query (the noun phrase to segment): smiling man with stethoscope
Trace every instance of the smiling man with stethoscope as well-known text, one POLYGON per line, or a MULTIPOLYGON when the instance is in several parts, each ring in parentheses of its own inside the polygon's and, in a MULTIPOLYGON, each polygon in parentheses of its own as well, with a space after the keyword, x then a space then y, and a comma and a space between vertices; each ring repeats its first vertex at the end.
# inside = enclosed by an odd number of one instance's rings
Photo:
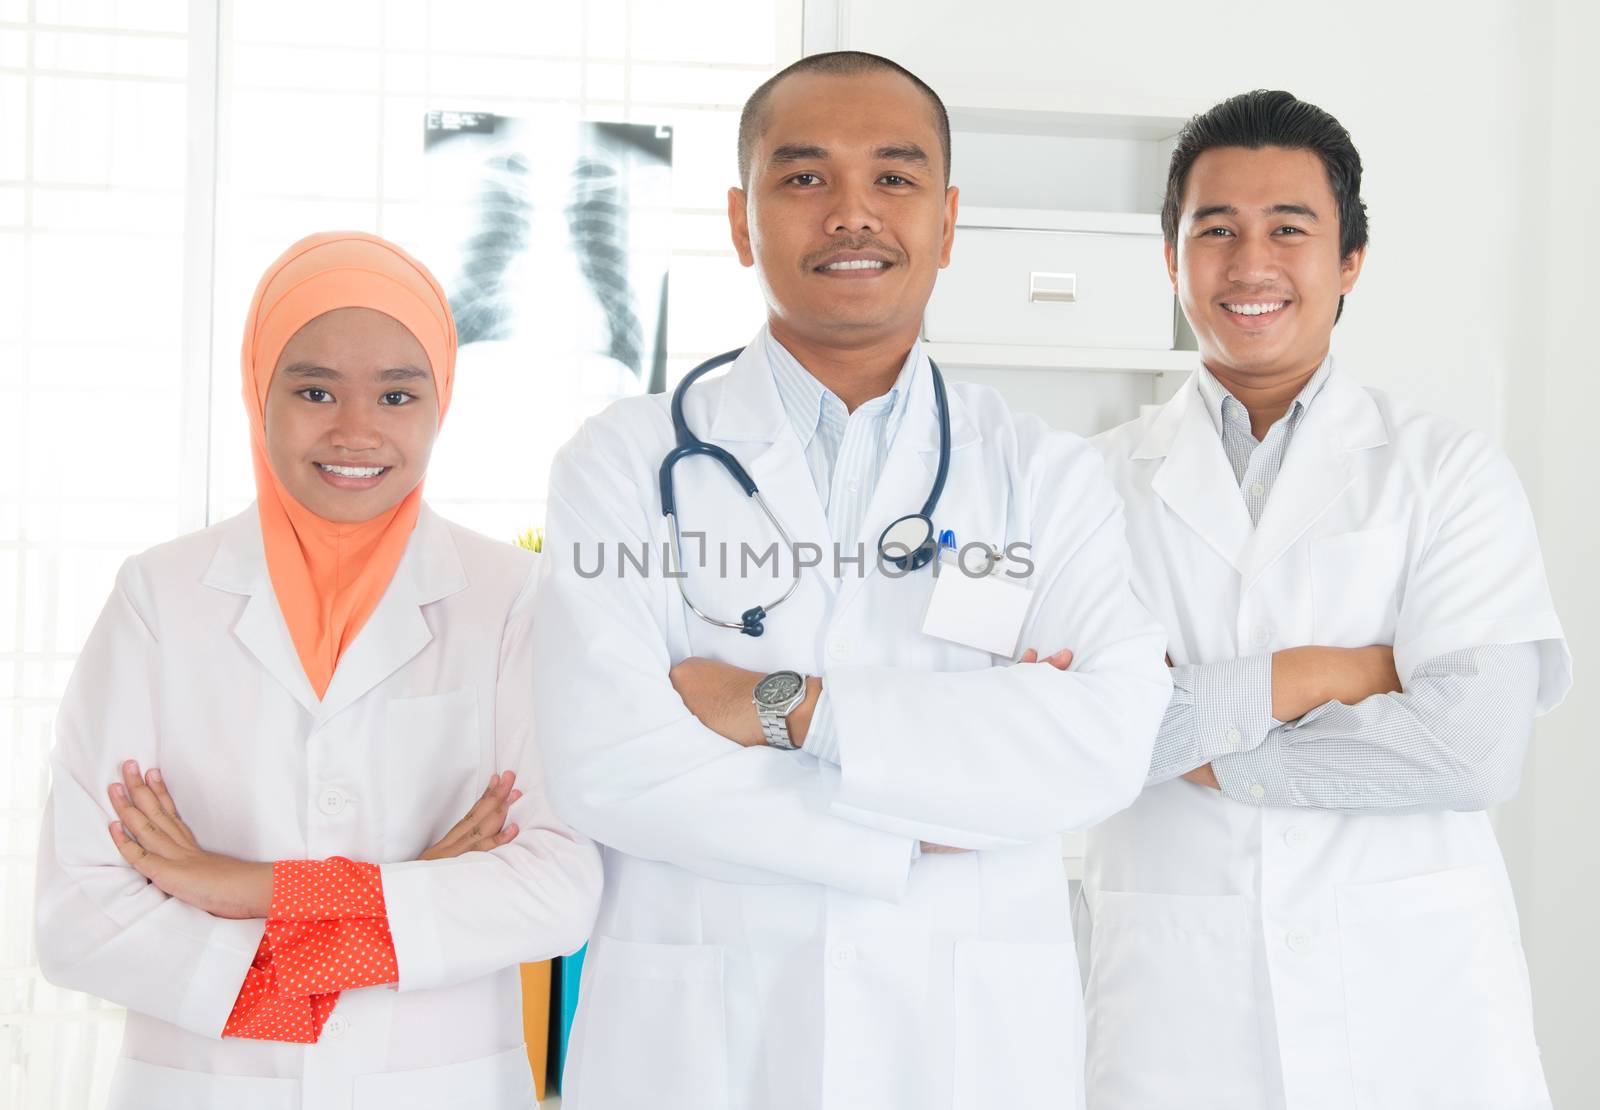
POLYGON ((807 58, 761 87, 746 106, 729 221, 742 263, 757 268, 769 322, 721 376, 688 381, 676 397, 626 400, 587 424, 556 460, 549 495, 547 565, 536 628, 537 725, 556 810, 605 847, 606 889, 588 960, 563 1096, 571 1110, 971 1106, 1060 1107, 1081 1101, 1082 1012, 1058 835, 1120 809, 1140 786, 1168 689, 1161 632, 1132 597, 1120 507, 1091 446, 1010 412, 994 391, 944 381, 917 343, 922 313, 953 240, 957 195, 948 185, 949 125, 938 96, 899 66, 867 54, 807 58), (1037 667, 1030 646, 1072 649, 1037 667))

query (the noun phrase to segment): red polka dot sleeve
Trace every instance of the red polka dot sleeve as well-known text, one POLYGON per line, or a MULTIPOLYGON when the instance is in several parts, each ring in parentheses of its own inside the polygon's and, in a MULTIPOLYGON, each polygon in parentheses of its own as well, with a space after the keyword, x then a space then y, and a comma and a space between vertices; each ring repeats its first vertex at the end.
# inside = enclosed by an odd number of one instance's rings
POLYGON ((222 1036, 314 1044, 343 990, 397 982, 397 961, 386 913, 379 865, 335 857, 325 860, 278 861, 274 865, 272 898, 265 933, 225 1027, 222 1036))

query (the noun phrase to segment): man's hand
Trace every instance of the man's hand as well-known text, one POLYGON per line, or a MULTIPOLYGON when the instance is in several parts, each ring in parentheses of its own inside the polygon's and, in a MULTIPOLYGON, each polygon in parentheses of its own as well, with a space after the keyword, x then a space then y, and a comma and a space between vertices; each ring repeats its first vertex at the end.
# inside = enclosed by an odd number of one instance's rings
MULTIPOLYGON (((700 657, 689 657, 671 668, 668 677, 689 711, 709 728, 726 738, 746 747, 765 746, 765 740, 753 698, 755 688, 766 672, 747 670, 700 657)), ((821 689, 821 679, 808 676, 806 698, 787 718, 790 740, 797 747, 802 747, 821 689)))
POLYGON ((422 860, 448 859, 473 851, 488 851, 512 842, 520 832, 518 825, 506 823, 509 809, 524 793, 514 789, 515 773, 509 770, 492 777, 486 790, 457 824, 418 857, 422 860))
MULTIPOLYGON (((1392 648, 1387 645, 1375 645, 1359 648, 1338 648, 1311 645, 1277 651, 1272 658, 1272 716, 1279 721, 1294 721, 1316 707, 1330 701, 1353 705, 1373 695, 1401 691, 1401 686, 1394 665, 1392 648)), ((1182 779, 1213 789, 1221 790, 1212 764, 1208 763, 1181 775, 1182 779)))
POLYGON ((1309 646, 1287 649, 1274 653, 1272 660, 1272 716, 1281 721, 1295 720, 1317 706, 1334 700, 1351 706, 1377 694, 1399 692, 1402 688, 1395 667, 1392 648, 1382 644, 1359 648, 1309 646))
POLYGON ((265 918, 270 910, 273 874, 272 863, 248 862, 203 850, 180 815, 157 768, 142 777, 136 761, 127 761, 122 768, 123 781, 109 786, 108 793, 119 820, 110 825, 110 835, 124 859, 149 881, 169 895, 215 916, 234 919, 265 918))
MULTIPOLYGON (((1062 671, 1069 669, 1074 656, 1070 650, 1063 649, 1050 656, 1046 657, 1043 661, 1062 671)), ((1018 662, 1025 663, 1033 663, 1041 661, 1037 651, 1032 648, 1028 648, 1018 662)))

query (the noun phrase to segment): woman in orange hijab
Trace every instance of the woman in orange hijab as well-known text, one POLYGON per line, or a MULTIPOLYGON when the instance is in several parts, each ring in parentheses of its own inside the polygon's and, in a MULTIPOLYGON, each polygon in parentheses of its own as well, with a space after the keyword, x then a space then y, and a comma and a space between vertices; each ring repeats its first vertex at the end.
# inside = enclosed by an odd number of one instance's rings
POLYGON ((533 683, 528 648, 535 561, 525 552, 443 521, 422 502, 422 479, 452 392, 457 337, 445 295, 423 265, 376 236, 341 231, 299 241, 263 275, 246 322, 242 363, 258 499, 245 514, 129 559, 76 667, 58 719, 51 797, 41 840, 37 905, 39 965, 52 982, 105 997, 129 1010, 111 1106, 530 1106, 534 1090, 522 1041, 517 964, 576 950, 594 918, 600 878, 598 852, 550 812, 529 727, 533 683))

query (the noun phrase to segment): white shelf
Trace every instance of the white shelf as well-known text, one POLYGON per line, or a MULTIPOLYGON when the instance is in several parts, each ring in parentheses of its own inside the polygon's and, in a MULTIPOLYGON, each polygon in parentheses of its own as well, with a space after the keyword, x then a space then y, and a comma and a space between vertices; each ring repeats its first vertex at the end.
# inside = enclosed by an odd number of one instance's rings
MULTIPOLYGON (((1159 142, 1174 138, 1192 112, 1181 110, 1174 112, 1171 104, 1158 105, 1163 110, 1153 113, 1100 110, 1110 105, 1082 105, 1089 110, 1059 111, 961 105, 951 104, 948 109, 952 132, 957 132, 1080 138, 1107 138, 1159 142)), ((1196 111, 1208 107, 1202 103, 1196 111)))
POLYGON ((967 344, 924 342, 923 351, 942 367, 968 368, 1024 369, 1157 374, 1190 372, 1199 365, 1199 357, 1197 351, 1082 348, 1043 346, 1016 346, 1000 344, 967 344))
POLYGON ((1161 235, 1161 229, 1159 213, 980 207, 975 206, 958 210, 957 227, 1036 231, 1090 232, 1110 234, 1161 235))

